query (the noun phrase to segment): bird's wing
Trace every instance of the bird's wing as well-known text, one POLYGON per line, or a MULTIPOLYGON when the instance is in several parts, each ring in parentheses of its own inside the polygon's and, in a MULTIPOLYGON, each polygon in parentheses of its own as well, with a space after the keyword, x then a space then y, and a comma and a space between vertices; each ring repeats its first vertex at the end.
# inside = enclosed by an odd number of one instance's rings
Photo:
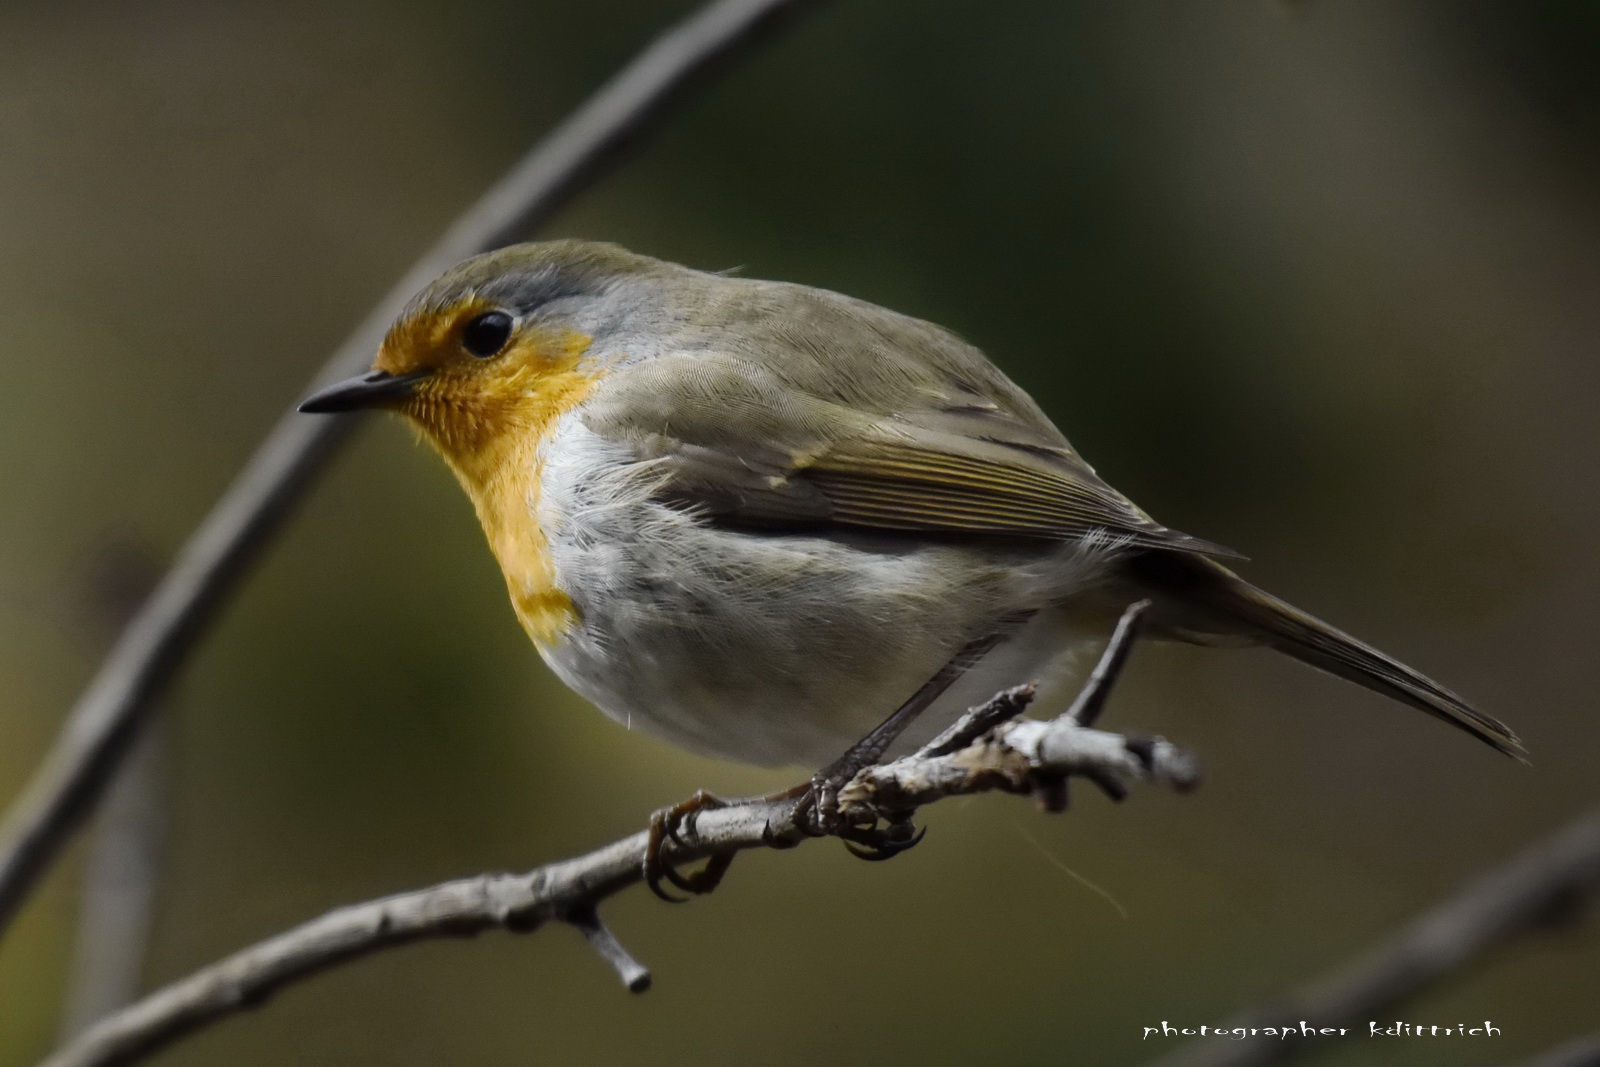
POLYGON ((961 380, 904 385, 880 411, 817 394, 745 360, 702 354, 664 357, 632 368, 586 406, 585 422, 608 437, 625 440, 661 473, 660 497, 730 525, 793 530, 850 527, 954 537, 968 536, 1062 540, 1098 533, 1129 543, 1211 555, 1237 556, 1228 549, 1161 526, 1101 479, 1029 402, 961 380))
POLYGON ((901 420, 881 425, 876 433, 842 439, 793 475, 817 487, 832 505, 831 521, 845 524, 932 533, 966 534, 1063 540, 1100 532, 1129 543, 1216 555, 1236 555, 1227 549, 1161 526, 1100 479, 1076 456, 1006 439, 1004 432, 1013 428, 1002 418, 983 419, 967 416, 960 429, 901 420))

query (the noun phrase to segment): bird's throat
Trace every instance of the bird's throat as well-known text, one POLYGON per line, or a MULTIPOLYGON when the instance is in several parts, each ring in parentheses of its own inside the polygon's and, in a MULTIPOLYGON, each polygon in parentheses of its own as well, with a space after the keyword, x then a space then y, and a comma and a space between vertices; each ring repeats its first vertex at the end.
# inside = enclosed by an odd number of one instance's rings
POLYGON ((601 375, 577 368, 575 359, 566 369, 547 368, 530 390, 515 398, 496 398, 494 411, 471 411, 471 405, 449 404, 455 415, 471 420, 470 433, 436 418, 453 414, 436 403, 431 419, 412 415, 429 441, 440 451, 470 498, 504 576, 517 618, 536 644, 543 647, 560 638, 578 618, 577 608, 558 580, 541 520, 542 448, 561 416, 579 405, 590 393, 601 375))
POLYGON ((532 640, 542 648, 557 639, 578 619, 575 604, 560 584, 549 551, 549 542, 540 520, 540 458, 536 447, 521 449, 507 459, 499 474, 481 482, 461 476, 506 582, 509 596, 519 621, 532 640))

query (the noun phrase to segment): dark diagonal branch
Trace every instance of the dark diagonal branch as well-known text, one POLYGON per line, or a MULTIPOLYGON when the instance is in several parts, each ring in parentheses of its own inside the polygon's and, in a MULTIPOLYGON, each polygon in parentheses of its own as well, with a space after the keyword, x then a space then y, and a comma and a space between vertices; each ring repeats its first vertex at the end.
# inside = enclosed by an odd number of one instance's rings
MULTIPOLYGON (((221 1018, 257 1005, 280 989, 342 963, 416 941, 470 935, 494 929, 526 933, 555 921, 575 926, 632 991, 642 991, 650 982, 649 972, 628 953, 599 919, 598 904, 642 879, 648 832, 641 832, 589 854, 519 875, 485 875, 343 908, 242 951, 161 990, 96 1025, 48 1059, 42 1067, 97 1067, 129 1063, 221 1018)), ((1045 790, 1072 774, 1121 783, 1140 779, 1187 790, 1197 779, 1192 759, 1160 738, 1132 739, 1079 725, 1069 714, 1047 721, 1015 718, 1027 704, 1032 689, 1008 690, 968 715, 993 724, 960 748, 932 747, 891 763, 866 769, 839 791, 841 817, 855 826, 881 819, 898 821, 944 797, 990 791, 1025 793, 1045 790)), ((702 811, 667 847, 667 861, 682 864, 762 847, 788 848, 804 840, 807 832, 795 823, 795 799, 758 799, 702 811)))
MULTIPOLYGON (((4 929, 62 846, 99 799, 155 697, 167 686, 203 629, 350 430, 349 420, 286 415, 280 420, 181 551, 160 584, 129 625, 70 714, 55 745, 0 830, 0 930, 4 929)), ((810 5, 814 0, 717 0, 659 38, 561 124, 456 221, 374 309, 324 366, 318 384, 353 375, 368 366, 391 320, 414 292, 462 258, 511 242, 545 220, 661 122, 711 68, 748 47, 781 17, 810 5)))
MULTIPOLYGON (((1223 1024, 1222 1029, 1281 1027, 1306 1021, 1315 1028, 1373 1017, 1481 959, 1490 949, 1563 916, 1600 888, 1600 812, 1599 808, 1474 881, 1356 959, 1281 998, 1223 1024)), ((1249 1038, 1207 1044, 1190 1044, 1157 1061, 1154 1067, 1256 1067, 1279 1060, 1297 1047, 1295 1039, 1249 1038)))

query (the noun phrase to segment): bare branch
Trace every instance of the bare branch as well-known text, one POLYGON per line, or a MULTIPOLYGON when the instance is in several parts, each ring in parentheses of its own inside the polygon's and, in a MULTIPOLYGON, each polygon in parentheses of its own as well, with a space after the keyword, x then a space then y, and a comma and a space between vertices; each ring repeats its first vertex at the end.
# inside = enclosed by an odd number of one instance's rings
POLYGON ((1037 687, 1031 683, 1001 691, 984 703, 970 709, 948 728, 916 752, 919 757, 943 756, 966 747, 997 726, 1021 715, 1036 697, 1037 687))
MULTIPOLYGON (((192 1031, 261 1002, 281 988, 346 961, 419 940, 470 935, 495 928, 527 933, 553 920, 575 924, 630 989, 642 990, 650 976, 598 920, 598 904, 642 879, 648 832, 641 832, 581 857, 518 875, 485 875, 343 908, 242 951, 157 992, 101 1022, 49 1058, 42 1067, 98 1067, 132 1062, 192 1031)), ((933 756, 923 752, 864 770, 840 790, 840 812, 852 825, 904 818, 920 807, 945 797, 991 790, 1026 793, 1075 774, 1121 782, 1145 780, 1187 789, 1196 780, 1192 759, 1160 738, 1139 741, 1085 727, 1065 715, 1049 721, 1022 719, 996 725, 961 748, 933 756)), ((681 864, 763 847, 788 848, 810 836, 795 820, 795 798, 761 798, 701 811, 679 837, 667 839, 668 862, 681 864)), ((1015 690, 994 699, 1009 702, 1015 715, 1022 710, 1015 690)))
MULTIPOLYGON (((1423 990, 1481 958, 1491 948, 1566 915, 1588 894, 1600 889, 1600 812, 1599 808, 1479 878, 1355 960, 1316 979, 1274 1003, 1257 1008, 1222 1025, 1222 1029, 1281 1027, 1304 1020, 1314 1027, 1332 1026, 1353 1019, 1365 1019, 1423 990)), ((1281 1059, 1299 1044, 1295 1039, 1250 1038, 1211 1045, 1190 1044, 1156 1061, 1154 1067, 1254 1067, 1281 1059)))
MULTIPOLYGON (((0 830, 0 932, 6 926, 68 838, 96 804, 156 697, 169 683, 203 629, 347 435, 353 423, 347 418, 306 418, 289 413, 280 420, 180 552, 168 573, 125 630, 70 714, 54 746, 0 830)), ((459 218, 339 347, 315 379, 321 385, 365 369, 393 318, 415 291, 463 258, 511 242, 541 223, 618 160, 622 152, 654 129, 712 67, 753 45, 779 18, 807 7, 813 0, 717 0, 660 37, 571 115, 459 218)))
POLYGON ((1069 711, 1073 719, 1084 726, 1093 726, 1103 711, 1110 693, 1121 673, 1131 652, 1133 641, 1141 629, 1143 617, 1151 605, 1150 600, 1142 600, 1133 604, 1123 613, 1100 660, 1069 711))

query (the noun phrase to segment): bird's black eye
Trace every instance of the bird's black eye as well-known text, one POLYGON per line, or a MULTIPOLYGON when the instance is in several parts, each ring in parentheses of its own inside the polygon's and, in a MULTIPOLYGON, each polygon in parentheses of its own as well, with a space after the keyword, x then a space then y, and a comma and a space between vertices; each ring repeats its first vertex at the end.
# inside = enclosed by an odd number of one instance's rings
POLYGON ((470 320, 462 330, 461 343, 468 352, 479 358, 489 358, 503 350, 511 335, 514 323, 512 316, 500 311, 491 311, 479 315, 470 320))

